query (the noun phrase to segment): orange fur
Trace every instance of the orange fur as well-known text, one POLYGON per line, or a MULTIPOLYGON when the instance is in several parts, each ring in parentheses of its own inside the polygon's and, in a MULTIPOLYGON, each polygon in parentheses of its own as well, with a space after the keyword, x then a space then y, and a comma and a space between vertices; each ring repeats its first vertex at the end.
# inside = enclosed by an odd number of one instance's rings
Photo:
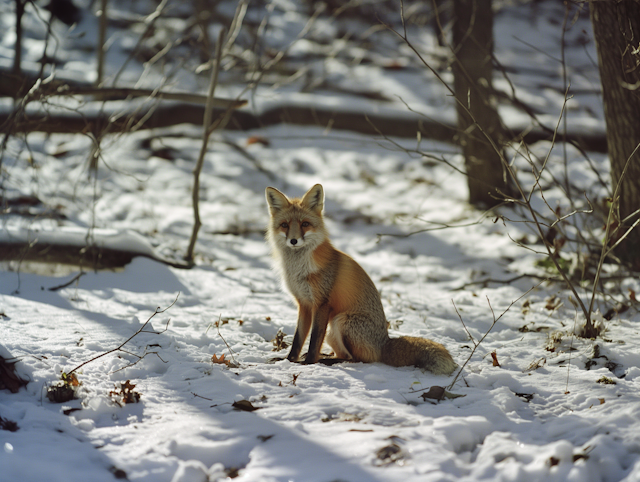
POLYGON ((321 346, 325 338, 338 357, 365 362, 383 362, 393 366, 415 365, 438 374, 451 374, 456 365, 445 347, 433 341, 414 337, 389 338, 386 321, 379 294, 374 284, 359 264, 346 254, 334 248, 329 240, 322 214, 324 199, 323 187, 315 184, 301 199, 289 199, 279 191, 270 187, 265 190, 271 216, 267 236, 285 285, 296 300, 299 308, 297 329, 288 359, 295 362, 298 358, 303 344, 310 333, 310 341, 305 363, 315 363, 319 360, 321 346))

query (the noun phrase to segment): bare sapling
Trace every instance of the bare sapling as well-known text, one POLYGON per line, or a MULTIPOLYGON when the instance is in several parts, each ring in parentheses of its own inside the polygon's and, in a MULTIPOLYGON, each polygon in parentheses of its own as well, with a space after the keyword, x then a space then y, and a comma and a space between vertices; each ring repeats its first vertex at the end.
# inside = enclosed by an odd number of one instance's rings
POLYGON ((218 80, 219 71, 222 58, 225 29, 221 28, 216 45, 216 55, 214 67, 212 72, 204 114, 203 127, 203 135, 201 147, 194 172, 194 182, 192 192, 192 199, 194 215, 194 224, 185 260, 191 264, 195 263, 194 262, 193 254, 199 230, 202 225, 199 210, 200 180, 200 175, 204 162, 204 158, 207 151, 212 124, 213 99, 218 80))

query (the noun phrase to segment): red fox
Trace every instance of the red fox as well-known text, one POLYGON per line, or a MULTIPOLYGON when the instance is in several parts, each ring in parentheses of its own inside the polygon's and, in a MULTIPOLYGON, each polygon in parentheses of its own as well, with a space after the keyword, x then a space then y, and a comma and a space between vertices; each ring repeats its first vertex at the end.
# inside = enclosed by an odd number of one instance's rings
POLYGON ((288 360, 294 362, 298 360, 307 335, 311 332, 309 348, 304 364, 312 364, 319 360, 322 343, 326 340, 337 358, 359 362, 381 362, 396 367, 413 365, 438 374, 451 374, 457 366, 444 346, 431 340, 414 337, 390 338, 380 296, 373 282, 361 266, 349 256, 332 246, 323 220, 324 194, 321 184, 316 184, 300 199, 290 199, 273 187, 266 187, 266 197, 271 217, 267 237, 285 285, 296 300, 299 310, 296 330, 288 360))

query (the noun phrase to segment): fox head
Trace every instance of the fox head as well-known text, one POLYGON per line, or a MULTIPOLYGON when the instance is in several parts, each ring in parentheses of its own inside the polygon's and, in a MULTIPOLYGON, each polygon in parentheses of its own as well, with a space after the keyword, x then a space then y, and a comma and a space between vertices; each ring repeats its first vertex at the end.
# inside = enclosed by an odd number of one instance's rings
POLYGON ((316 184, 301 198, 290 199, 278 190, 272 187, 266 187, 266 197, 271 217, 267 236, 272 244, 279 249, 287 249, 298 250, 306 248, 314 249, 322 243, 327 237, 322 214, 324 203, 324 193, 321 184, 316 184))

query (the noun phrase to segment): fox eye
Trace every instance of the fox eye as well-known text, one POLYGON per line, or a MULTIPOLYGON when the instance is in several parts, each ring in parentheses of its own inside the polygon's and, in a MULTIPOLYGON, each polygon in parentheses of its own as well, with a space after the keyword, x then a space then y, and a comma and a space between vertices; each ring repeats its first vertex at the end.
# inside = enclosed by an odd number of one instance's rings
POLYGON ((310 225, 310 223, 306 221, 304 222, 300 225, 304 228, 309 227, 310 225))
POLYGON ((280 224, 280 227, 285 228, 285 229, 289 227, 289 226, 287 222, 284 222, 280 224))

